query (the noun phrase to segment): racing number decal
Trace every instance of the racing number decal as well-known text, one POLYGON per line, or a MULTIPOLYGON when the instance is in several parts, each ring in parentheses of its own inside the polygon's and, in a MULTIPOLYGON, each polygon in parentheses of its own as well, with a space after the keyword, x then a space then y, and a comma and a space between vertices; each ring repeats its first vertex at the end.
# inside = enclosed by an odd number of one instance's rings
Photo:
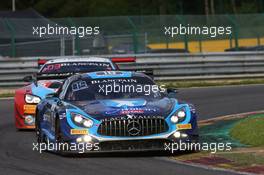
POLYGON ((76 81, 78 82, 74 82, 72 85, 72 90, 73 92, 85 89, 89 88, 88 87, 87 83, 84 81, 76 81))
POLYGON ((44 68, 43 72, 47 72, 51 71, 58 70, 61 68, 61 64, 52 64, 50 65, 46 65, 48 66, 44 68))

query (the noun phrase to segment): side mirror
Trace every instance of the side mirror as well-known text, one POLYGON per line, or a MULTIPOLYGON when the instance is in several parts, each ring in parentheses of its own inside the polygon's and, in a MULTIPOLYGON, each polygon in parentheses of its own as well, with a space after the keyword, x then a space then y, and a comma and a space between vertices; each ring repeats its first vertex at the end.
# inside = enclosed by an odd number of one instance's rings
POLYGON ((25 82, 32 82, 33 81, 33 77, 30 75, 26 76, 23 78, 24 83, 25 82))
POLYGON ((61 106, 63 104, 59 98, 58 99, 59 95, 58 93, 52 93, 48 94, 44 97, 48 99, 49 98, 57 98, 53 100, 58 104, 56 105, 61 106))
POLYGON ((171 98, 176 98, 176 94, 178 93, 177 89, 169 88, 167 90, 168 97, 171 98))

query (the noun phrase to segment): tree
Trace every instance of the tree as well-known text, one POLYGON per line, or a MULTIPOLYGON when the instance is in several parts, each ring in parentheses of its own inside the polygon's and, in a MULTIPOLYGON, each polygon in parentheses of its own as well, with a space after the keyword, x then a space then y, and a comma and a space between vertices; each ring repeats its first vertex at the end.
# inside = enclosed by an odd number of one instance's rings
POLYGON ((205 14, 207 17, 209 14, 209 5, 208 0, 204 0, 204 4, 205 14))
POLYGON ((215 15, 214 1, 215 0, 211 0, 210 3, 211 7, 210 5, 211 9, 211 14, 214 15, 215 15))
POLYGON ((237 14, 237 11, 236 4, 235 0, 231 0, 231 6, 234 14, 237 14))

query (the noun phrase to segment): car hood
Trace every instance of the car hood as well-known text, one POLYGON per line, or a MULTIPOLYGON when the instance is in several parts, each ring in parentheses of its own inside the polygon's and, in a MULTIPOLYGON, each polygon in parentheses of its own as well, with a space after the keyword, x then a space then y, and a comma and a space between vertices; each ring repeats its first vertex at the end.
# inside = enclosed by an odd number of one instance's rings
POLYGON ((56 92, 56 89, 52 89, 45 86, 41 84, 38 84, 38 86, 34 85, 36 84, 31 84, 31 88, 32 94, 37 96, 41 98, 42 99, 44 99, 47 94, 56 92))
POLYGON ((92 117, 98 120, 104 119, 107 118, 115 118, 123 116, 131 115, 135 115, 156 116, 162 116, 166 117, 172 110, 175 103, 175 100, 167 98, 157 99, 156 99, 155 99, 133 98, 135 99, 120 99, 98 100, 90 101, 74 102, 73 104, 84 111, 85 112, 92 117))

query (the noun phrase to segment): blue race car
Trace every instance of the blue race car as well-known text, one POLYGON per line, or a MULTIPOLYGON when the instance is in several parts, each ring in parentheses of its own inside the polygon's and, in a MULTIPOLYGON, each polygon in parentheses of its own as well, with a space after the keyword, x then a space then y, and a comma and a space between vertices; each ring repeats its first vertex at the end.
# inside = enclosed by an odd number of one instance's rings
POLYGON ((88 144, 89 149, 84 152, 132 151, 163 150, 166 143, 179 142, 197 143, 198 139, 198 135, 197 118, 195 110, 191 104, 182 103, 175 99, 175 92, 161 87, 155 84, 151 78, 142 73, 123 71, 100 71, 70 76, 66 81, 61 88, 55 93, 48 94, 37 106, 36 116, 36 132, 39 143, 54 144, 60 144, 55 151, 62 153, 68 152, 79 153, 81 152, 75 149, 80 144, 88 144), (61 150, 61 145, 65 146, 61 150))

